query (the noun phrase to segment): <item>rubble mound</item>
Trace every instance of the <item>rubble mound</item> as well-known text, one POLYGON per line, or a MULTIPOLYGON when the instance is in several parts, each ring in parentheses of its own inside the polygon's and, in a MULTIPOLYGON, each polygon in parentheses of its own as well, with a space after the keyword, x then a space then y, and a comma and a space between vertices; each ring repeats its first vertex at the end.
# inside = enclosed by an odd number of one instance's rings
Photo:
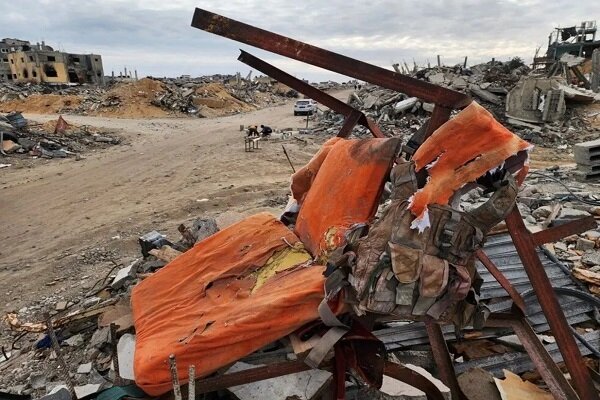
POLYGON ((250 111, 280 103, 287 98, 297 97, 298 93, 281 83, 238 78, 227 75, 216 75, 206 77, 154 78, 150 77, 132 81, 112 81, 102 87, 86 85, 77 86, 24 83, 0 83, 0 112, 19 112, 39 114, 57 114, 64 113, 126 118, 158 118, 173 115, 180 116, 215 117, 250 111))
POLYGON ((46 114, 75 112, 80 106, 82 102, 82 97, 75 95, 43 94, 33 94, 27 97, 13 99, 5 102, 0 102, 0 112, 8 112, 17 111, 38 114, 46 114))
POLYGON ((219 83, 208 83, 210 84, 203 85, 195 89, 192 102, 198 107, 203 117, 210 117, 233 113, 251 111, 256 109, 257 107, 249 104, 236 98, 229 93, 227 91, 223 85, 219 83))
POLYGON ((98 106, 92 108, 95 114, 104 116, 140 118, 149 117, 163 117, 168 115, 168 112, 153 105, 152 101, 158 96, 166 91, 165 85, 159 81, 147 78, 144 78, 134 82, 119 84, 108 90, 99 102, 95 102, 98 106))

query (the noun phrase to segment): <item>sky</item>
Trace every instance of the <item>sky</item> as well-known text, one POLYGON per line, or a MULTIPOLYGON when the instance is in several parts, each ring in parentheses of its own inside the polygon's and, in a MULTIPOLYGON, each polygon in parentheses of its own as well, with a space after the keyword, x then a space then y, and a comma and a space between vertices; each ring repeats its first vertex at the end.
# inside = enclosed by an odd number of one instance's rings
POLYGON ((102 55, 105 74, 117 73, 125 68, 137 70, 139 76, 167 76, 248 73, 251 69, 237 60, 240 48, 260 57, 295 76, 313 81, 348 80, 342 76, 192 28, 190 24, 195 7, 201 8, 358 59, 390 69, 393 62, 423 65, 436 63, 437 54, 445 65, 461 63, 467 55, 469 65, 489 61, 493 57, 503 62, 517 55, 530 63, 537 46, 545 52, 549 33, 555 27, 573 26, 584 20, 600 18, 600 8, 596 0, 579 0, 576 7, 568 0, 547 1, 529 0, 452 0, 446 1, 424 0, 272 0, 257 1, 249 0, 192 1, 184 0, 106 0, 98 1, 76 0, 21 0, 15 2, 5 0, 0 3, 0 36, 28 40, 33 43, 44 41, 56 49, 76 53, 93 53, 102 55), (598 15, 589 15, 595 10, 598 15))

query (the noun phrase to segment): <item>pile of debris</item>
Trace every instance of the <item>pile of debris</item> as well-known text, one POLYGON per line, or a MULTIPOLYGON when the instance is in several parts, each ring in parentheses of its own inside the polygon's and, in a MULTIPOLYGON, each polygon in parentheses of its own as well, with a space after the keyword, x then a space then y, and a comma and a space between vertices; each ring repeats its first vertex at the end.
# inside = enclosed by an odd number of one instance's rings
POLYGON ((129 82, 116 82, 104 87, 86 86, 53 86, 41 84, 20 84, 0 83, 0 111, 8 112, 17 111, 32 113, 63 113, 125 117, 163 117, 170 114, 209 117, 226 115, 249 111, 281 103, 289 97, 297 97, 297 93, 284 85, 270 81, 242 79, 238 76, 215 76, 196 78, 146 78, 129 82))
MULTIPOLYGON (((61 116, 57 119, 49 121, 43 124, 33 124, 24 118, 21 113, 11 113, 0 117, 0 131, 1 151, 4 156, 10 155, 14 156, 27 155, 37 158, 63 158, 71 156, 82 158, 81 154, 93 148, 104 148, 108 146, 119 144, 122 140, 112 132, 108 132, 87 125, 79 126, 68 123, 61 116)), ((2 164, 7 166, 10 164, 2 164)))
MULTIPOLYGON (((523 138, 537 145, 571 146, 575 143, 596 138, 600 133, 600 125, 593 123, 599 113, 588 110, 584 105, 600 100, 600 96, 587 89, 570 85, 561 77, 548 78, 535 75, 519 58, 507 62, 493 61, 468 67, 459 65, 452 67, 440 66, 422 69, 395 66, 398 72, 464 93, 471 95, 500 121, 523 138)), ((433 104, 422 102, 417 98, 369 84, 359 86, 349 97, 347 103, 361 111, 376 122, 390 136, 409 135, 417 131, 431 115, 433 104)), ((314 133, 336 134, 343 122, 343 117, 331 111, 320 112, 314 133)), ((370 131, 358 125, 353 132, 357 135, 368 135, 370 131)))
POLYGON ((0 391, 36 397, 54 394, 63 388, 67 399, 81 398, 89 394, 109 388, 115 384, 125 384, 133 380, 133 356, 135 339, 129 299, 131 288, 202 239, 218 232, 215 219, 195 219, 190 226, 180 225, 181 241, 170 243, 163 234, 153 231, 139 238, 142 257, 125 266, 115 263, 105 276, 92 284, 86 283, 79 297, 66 298, 59 293, 44 298, 32 305, 4 315, 3 321, 10 330, 2 335, 2 341, 11 345, 2 347, 0 358, 0 391))

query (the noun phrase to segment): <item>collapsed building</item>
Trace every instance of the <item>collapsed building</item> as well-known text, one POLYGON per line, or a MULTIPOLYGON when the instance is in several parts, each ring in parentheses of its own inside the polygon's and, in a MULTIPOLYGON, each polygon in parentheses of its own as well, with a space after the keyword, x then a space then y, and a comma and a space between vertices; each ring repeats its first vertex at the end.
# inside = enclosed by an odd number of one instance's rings
POLYGON ((16 82, 25 82, 59 84, 79 84, 88 83, 100 85, 104 83, 104 74, 101 55, 95 54, 76 54, 57 51, 43 42, 33 45, 28 41, 5 38, 0 43, 0 80, 16 82))

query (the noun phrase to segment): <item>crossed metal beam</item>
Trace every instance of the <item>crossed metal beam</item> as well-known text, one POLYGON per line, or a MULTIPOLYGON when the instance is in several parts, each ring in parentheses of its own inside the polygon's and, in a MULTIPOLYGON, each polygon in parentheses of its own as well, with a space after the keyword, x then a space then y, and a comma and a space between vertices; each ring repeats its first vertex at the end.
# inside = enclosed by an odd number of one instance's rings
MULTIPOLYGON (((575 389, 571 387, 544 348, 540 346, 521 310, 523 303, 515 290, 507 289, 517 306, 511 315, 493 315, 489 320, 490 325, 501 326, 511 326, 524 343, 526 349, 556 398, 568 400, 600 400, 568 324, 553 291, 552 286, 534 249, 541 244, 557 240, 568 235, 585 231, 595 223, 589 219, 568 225, 531 234, 524 225, 519 211, 516 206, 506 219, 507 227, 561 352, 575 389)), ((193 27, 319 67, 413 96, 435 104, 431 118, 424 133, 414 140, 417 146, 429 137, 435 130, 449 119, 452 110, 468 105, 472 100, 467 95, 382 68, 274 33, 204 10, 196 8, 192 22, 193 27)), ((375 136, 380 137, 377 125, 361 112, 251 55, 242 51, 240 60, 344 115, 345 120, 338 136, 347 136, 357 123, 367 126, 375 136)), ((425 321, 436 361, 443 381, 451 389, 453 399, 465 399, 459 387, 440 326, 432 321, 425 321)), ((272 367, 265 376, 240 375, 238 383, 245 383, 304 370, 305 366, 290 364, 280 368, 272 367)), ((227 379, 228 375, 196 381, 199 389, 211 381, 211 388, 220 387, 227 379)), ((487 268, 493 271, 495 267, 482 251, 477 254, 487 268)), ((498 279, 502 285, 510 285, 507 280, 498 279)))

